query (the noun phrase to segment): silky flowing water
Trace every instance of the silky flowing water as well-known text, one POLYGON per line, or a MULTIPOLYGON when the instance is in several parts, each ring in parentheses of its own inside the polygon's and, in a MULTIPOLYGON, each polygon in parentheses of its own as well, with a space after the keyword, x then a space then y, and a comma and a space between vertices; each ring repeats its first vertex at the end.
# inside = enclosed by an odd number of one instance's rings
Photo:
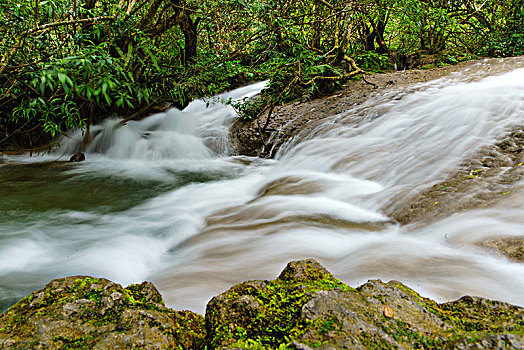
MULTIPOLYGON (((231 108, 218 103, 194 102, 183 111, 173 110, 122 126, 117 118, 92 128, 93 141, 85 151, 87 162, 73 164, 61 162, 81 148, 81 133, 62 140, 59 153, 38 157, 3 157, 0 161, 0 296, 2 309, 54 278, 78 274, 104 277, 125 285, 150 280, 156 284, 170 307, 203 312, 209 298, 246 279, 273 279, 289 260, 314 257, 341 279, 354 286, 373 278, 400 280, 425 295, 441 301, 457 298, 465 294, 483 296, 524 306, 524 265, 479 248, 474 242, 492 237, 524 235, 524 183, 514 183, 509 194, 492 207, 465 211, 427 225, 400 226, 382 213, 382 208, 401 198, 408 198, 450 175, 464 160, 486 145, 494 144, 512 130, 524 126, 524 69, 518 69, 466 83, 478 74, 466 72, 431 82, 391 91, 332 118, 281 148, 274 160, 229 156, 228 127, 235 115, 231 108)), ((224 99, 255 95, 265 84, 260 83, 220 96, 224 99)))

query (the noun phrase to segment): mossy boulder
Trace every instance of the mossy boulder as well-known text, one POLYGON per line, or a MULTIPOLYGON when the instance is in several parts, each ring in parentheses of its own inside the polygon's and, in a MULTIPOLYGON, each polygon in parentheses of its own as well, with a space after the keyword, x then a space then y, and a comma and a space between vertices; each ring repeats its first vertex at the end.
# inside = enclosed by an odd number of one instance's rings
POLYGON ((146 282, 125 288, 108 280, 83 276, 75 276, 54 280, 38 291, 21 300, 0 317, 0 349, 83 349, 87 348, 100 349, 126 349, 137 348, 146 349, 199 348, 203 341, 203 317, 188 311, 177 312, 166 308, 161 296, 153 284, 146 282))
POLYGON ((0 317, 0 349, 208 349, 248 349, 252 350, 275 349, 283 350, 338 349, 524 349, 524 309, 506 303, 475 297, 466 296, 456 301, 440 304, 424 297, 396 280, 386 283, 379 280, 372 280, 355 289, 341 282, 315 260, 309 259, 289 263, 277 279, 270 281, 249 281, 238 284, 208 302, 205 318, 188 311, 174 311, 165 307, 161 296, 153 285, 147 282, 125 288, 108 280, 82 276, 58 279, 20 301, 0 317))
POLYGON ((302 308, 317 292, 330 290, 349 291, 354 290, 337 279, 314 259, 290 262, 277 279, 270 281, 249 281, 236 285, 224 293, 212 299, 207 305, 206 316, 207 343, 212 349, 219 348, 246 346, 246 341, 251 341, 271 347, 276 347, 293 339, 299 338, 306 330, 308 325, 301 318, 302 308))
POLYGON ((209 302, 206 313, 207 344, 209 349, 435 349, 447 348, 480 349, 500 348, 505 349, 522 349, 524 344, 524 308, 480 298, 465 297, 455 302, 440 304, 424 297, 396 280, 386 283, 376 279, 354 289, 342 283, 316 261, 310 259, 289 263, 277 279, 272 281, 251 281, 238 284, 209 302))
POLYGON ((307 323, 316 327, 310 327, 300 340, 306 343, 319 345, 321 349, 342 348, 375 348, 392 349, 410 347, 423 347, 432 337, 453 328, 426 309, 424 305, 416 295, 406 291, 407 287, 396 282, 384 283, 378 280, 366 282, 353 293, 337 291, 318 292, 302 309, 301 317, 307 323))

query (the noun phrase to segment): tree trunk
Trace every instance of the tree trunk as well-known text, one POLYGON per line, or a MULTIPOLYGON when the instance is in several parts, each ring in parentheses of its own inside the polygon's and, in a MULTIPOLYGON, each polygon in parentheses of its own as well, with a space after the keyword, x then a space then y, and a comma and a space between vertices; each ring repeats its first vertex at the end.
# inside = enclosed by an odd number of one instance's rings
POLYGON ((375 51, 375 46, 376 32, 374 31, 373 30, 370 34, 368 28, 366 28, 365 33, 366 34, 365 49, 367 51, 375 51))
POLYGON ((185 12, 181 15, 180 28, 184 35, 184 45, 185 43, 184 52, 184 58, 183 62, 185 66, 190 63, 195 57, 197 53, 197 42, 198 36, 197 29, 200 18, 197 18, 193 21, 190 15, 185 12))
POLYGON ((378 45, 376 52, 380 54, 388 53, 388 50, 385 43, 384 36, 386 25, 385 21, 381 20, 380 20, 377 25, 374 31, 376 31, 376 41, 378 45))

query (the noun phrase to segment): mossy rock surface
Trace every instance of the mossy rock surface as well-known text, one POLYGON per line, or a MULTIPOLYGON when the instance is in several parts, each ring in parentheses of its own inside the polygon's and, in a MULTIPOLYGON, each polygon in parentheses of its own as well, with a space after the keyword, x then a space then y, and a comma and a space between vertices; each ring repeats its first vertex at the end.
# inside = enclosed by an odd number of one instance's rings
POLYGON ((0 317, 0 349, 248 349, 252 350, 275 349, 497 349, 524 349, 524 309, 507 303, 467 296, 452 302, 441 304, 423 297, 400 282, 372 280, 355 289, 341 282, 314 259, 290 262, 279 277, 271 281, 249 281, 238 284, 208 302, 205 318, 189 311, 174 311, 165 307, 161 296, 153 285, 147 282, 125 288, 108 280, 82 276, 58 279, 20 301, 0 317))
POLYGON ((239 284, 209 301, 206 313, 207 349, 413 349, 493 349, 524 349, 524 309, 508 304, 481 298, 465 297, 455 302, 440 304, 424 297, 396 280, 386 283, 375 279, 355 289, 343 284, 314 259, 290 262, 277 279, 272 281, 250 281, 239 284))
POLYGON ((319 291, 329 290, 352 291, 352 288, 334 278, 332 274, 316 261, 312 259, 290 262, 277 279, 270 281, 249 281, 236 285, 224 293, 212 299, 207 305, 206 316, 207 343, 212 349, 236 346, 250 340, 268 347, 276 347, 297 338, 306 331, 307 325, 301 318, 302 307, 319 291))
POLYGON ((199 348, 203 341, 203 317, 188 311, 178 312, 166 308, 161 296, 152 283, 146 282, 125 288, 108 280, 83 276, 75 276, 54 280, 40 290, 21 300, 0 317, 0 349, 87 349, 130 349, 135 348, 148 349, 199 348))

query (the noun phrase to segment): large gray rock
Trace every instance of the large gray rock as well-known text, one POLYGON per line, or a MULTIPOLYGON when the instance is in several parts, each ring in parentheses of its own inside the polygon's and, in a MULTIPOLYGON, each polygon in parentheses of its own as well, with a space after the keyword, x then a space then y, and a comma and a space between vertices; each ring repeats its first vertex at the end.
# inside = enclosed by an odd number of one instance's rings
POLYGON ((378 347, 406 348, 413 345, 410 338, 419 338, 436 335, 452 328, 426 309, 416 296, 398 287, 408 288, 396 282, 386 284, 375 279, 358 288, 356 292, 326 291, 318 292, 302 309, 301 318, 307 324, 321 324, 321 328, 311 328, 302 336, 301 341, 322 342, 321 349, 365 348, 374 343, 378 347))
POLYGON ((0 349, 56 349, 79 348, 106 349, 170 349, 175 348, 194 349, 199 348, 203 341, 203 317, 190 312, 176 312, 165 307, 161 296, 153 285, 147 282, 125 288, 108 280, 82 276, 77 276, 54 280, 42 289, 33 293, 20 301, 0 317, 0 349))
POLYGON ((252 281, 239 284, 209 301, 206 314, 207 342, 209 348, 228 349, 247 348, 251 346, 265 346, 276 347, 282 343, 293 349, 438 349, 442 348, 483 349, 493 348, 508 349, 523 349, 524 309, 508 304, 480 298, 466 297, 451 303, 439 304, 420 295, 408 287, 397 281, 385 283, 379 280, 370 281, 356 289, 347 286, 334 278, 332 274, 313 259, 290 262, 277 279, 272 281, 252 281))
POLYGON ((283 344, 285 348, 299 350, 330 349, 524 349, 524 309, 506 303, 466 296, 454 302, 439 304, 420 295, 400 282, 373 280, 355 289, 341 282, 314 259, 290 262, 279 277, 271 281, 250 281, 238 284, 208 302, 204 325, 203 317, 188 311, 178 312, 166 308, 159 293, 151 283, 147 282, 125 288, 107 280, 81 276, 58 279, 20 301, 0 317, 0 349, 7 349, 238 349, 277 349, 283 344))
POLYGON ((294 337, 301 331, 302 323, 300 315, 303 305, 312 298, 316 292, 323 290, 353 290, 353 289, 334 278, 335 277, 314 259, 290 262, 277 279, 272 281, 250 281, 236 285, 227 291, 212 299, 207 305, 206 316, 207 343, 210 348, 235 348, 235 346, 246 346, 248 340, 255 340, 262 344, 276 347, 294 337))

